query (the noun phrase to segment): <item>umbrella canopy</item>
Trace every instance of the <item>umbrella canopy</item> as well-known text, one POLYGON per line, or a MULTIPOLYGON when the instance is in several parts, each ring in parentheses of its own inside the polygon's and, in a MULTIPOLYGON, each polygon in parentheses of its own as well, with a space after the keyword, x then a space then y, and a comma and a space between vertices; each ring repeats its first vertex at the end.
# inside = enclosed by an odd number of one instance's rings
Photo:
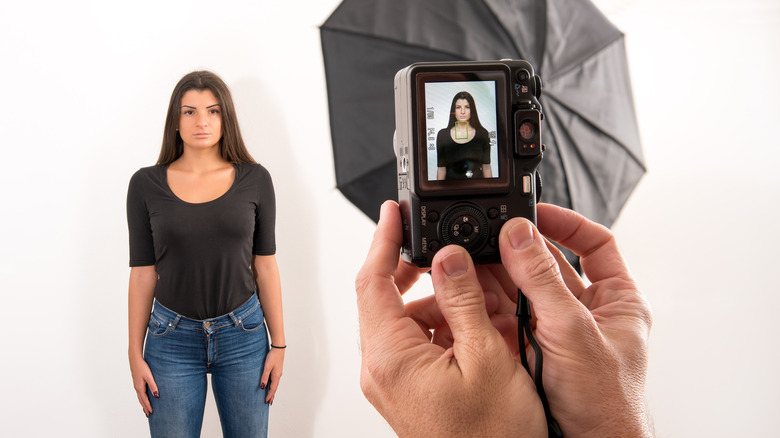
POLYGON ((611 225, 645 170, 639 138, 625 51, 623 34, 588 0, 344 0, 320 28, 326 77, 337 186, 348 199, 376 222, 383 200, 397 199, 395 158, 392 145, 394 126, 393 77, 398 70, 414 62, 484 60, 508 58, 529 60, 545 83, 541 100, 545 114, 543 133, 547 147, 540 171, 544 182, 542 200, 573 209, 606 226, 611 225))

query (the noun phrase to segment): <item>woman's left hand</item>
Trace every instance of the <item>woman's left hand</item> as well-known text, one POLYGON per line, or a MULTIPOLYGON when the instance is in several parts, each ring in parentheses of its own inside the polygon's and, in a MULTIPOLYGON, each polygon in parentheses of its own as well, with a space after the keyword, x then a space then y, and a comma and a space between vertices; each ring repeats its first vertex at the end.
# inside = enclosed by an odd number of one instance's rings
POLYGON ((271 348, 266 358, 264 370, 261 380, 261 388, 264 389, 269 386, 265 402, 272 405, 282 375, 285 350, 278 348, 271 348))

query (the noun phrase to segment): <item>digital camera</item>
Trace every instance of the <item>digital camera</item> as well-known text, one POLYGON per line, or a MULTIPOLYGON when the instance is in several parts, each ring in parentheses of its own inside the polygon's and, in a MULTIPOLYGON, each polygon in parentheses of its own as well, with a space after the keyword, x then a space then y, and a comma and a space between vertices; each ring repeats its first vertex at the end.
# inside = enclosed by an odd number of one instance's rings
POLYGON ((542 85, 531 64, 522 60, 500 60, 502 61, 415 63, 401 70, 395 75, 395 129, 394 146, 397 159, 398 197, 403 223, 403 259, 417 266, 429 268, 436 252, 446 245, 457 244, 467 249, 476 263, 495 263, 500 261, 498 237, 502 225, 512 217, 524 217, 536 224, 536 205, 541 193, 541 180, 537 170, 542 159, 544 147, 540 131, 543 114, 539 101, 542 85))

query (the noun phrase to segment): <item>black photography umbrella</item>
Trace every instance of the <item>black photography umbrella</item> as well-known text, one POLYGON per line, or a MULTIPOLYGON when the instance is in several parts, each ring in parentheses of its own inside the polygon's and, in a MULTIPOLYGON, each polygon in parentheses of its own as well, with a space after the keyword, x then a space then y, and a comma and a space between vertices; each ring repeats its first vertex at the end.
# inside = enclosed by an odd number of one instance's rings
POLYGON ((320 28, 327 84, 337 186, 348 199, 376 222, 383 200, 397 199, 395 155, 393 151, 394 113, 393 77, 398 70, 414 62, 437 61, 488 60, 507 58, 526 59, 534 65, 545 83, 541 101, 545 114, 543 137, 547 147, 540 170, 544 183, 542 200, 573 209, 598 222, 610 226, 645 170, 639 139, 622 33, 588 0, 344 0, 320 28))

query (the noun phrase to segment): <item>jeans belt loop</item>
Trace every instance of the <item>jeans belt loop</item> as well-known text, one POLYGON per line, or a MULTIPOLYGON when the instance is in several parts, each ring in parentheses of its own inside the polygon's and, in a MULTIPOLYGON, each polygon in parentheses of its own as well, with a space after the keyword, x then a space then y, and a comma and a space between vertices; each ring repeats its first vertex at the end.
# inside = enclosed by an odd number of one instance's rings
POLYGON ((233 322, 234 326, 238 326, 241 323, 241 319, 240 319, 236 316, 234 312, 230 312, 229 315, 233 322))

